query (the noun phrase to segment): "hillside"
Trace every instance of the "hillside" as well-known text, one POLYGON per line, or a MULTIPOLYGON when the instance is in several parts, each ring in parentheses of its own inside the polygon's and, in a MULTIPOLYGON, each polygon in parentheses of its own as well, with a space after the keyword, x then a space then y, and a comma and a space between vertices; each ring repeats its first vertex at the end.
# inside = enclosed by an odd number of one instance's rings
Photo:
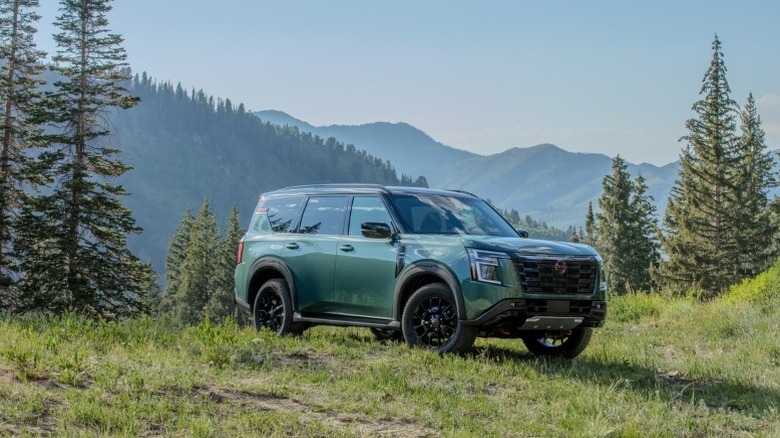
POLYGON ((371 154, 391 161, 399 172, 411 175, 433 175, 444 165, 453 164, 479 155, 470 152, 450 147, 436 141, 420 130, 406 123, 395 123, 379 122, 353 126, 347 125, 333 125, 316 127, 280 111, 269 110, 254 112, 262 120, 282 126, 293 126, 304 132, 309 132, 324 138, 333 137, 344 143, 353 144, 371 154))
POLYGON ((709 303, 639 294, 613 298, 606 326, 594 332, 590 346, 574 361, 536 359, 516 340, 477 340, 474 352, 461 356, 439 354, 394 343, 379 343, 367 329, 315 327, 296 337, 278 337, 231 324, 180 327, 169 320, 144 319, 121 322, 89 322, 75 316, 47 317, 33 314, 22 317, 0 316, 0 435, 7 436, 381 436, 414 437, 431 436, 658 437, 731 437, 780 435, 780 350, 776 337, 780 328, 777 301, 767 308, 744 301, 717 300, 709 303))
POLYGON ((120 181, 131 194, 126 201, 143 233, 130 239, 130 248, 144 260, 151 260, 160 273, 170 237, 187 207, 197 211, 204 197, 208 198, 218 218, 225 218, 232 205, 238 205, 245 225, 260 193, 271 189, 298 184, 338 182, 367 182, 387 184, 400 184, 392 165, 384 160, 338 142, 301 132, 294 128, 271 125, 244 111, 243 105, 236 107, 228 100, 215 100, 201 92, 187 92, 168 83, 157 84, 145 75, 135 78, 129 87, 132 94, 140 97, 141 101, 135 108, 116 113, 111 120, 115 133, 113 141, 127 163, 135 168, 121 177, 120 181))

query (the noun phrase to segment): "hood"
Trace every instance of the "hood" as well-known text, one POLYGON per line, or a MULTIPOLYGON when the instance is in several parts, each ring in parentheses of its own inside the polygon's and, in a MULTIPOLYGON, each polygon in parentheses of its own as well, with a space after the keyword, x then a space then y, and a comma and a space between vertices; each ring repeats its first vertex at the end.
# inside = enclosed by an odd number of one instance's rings
POLYGON ((592 247, 582 244, 567 242, 541 240, 515 237, 466 236, 465 236, 460 239, 465 247, 530 255, 554 255, 577 256, 598 256, 598 254, 592 247))

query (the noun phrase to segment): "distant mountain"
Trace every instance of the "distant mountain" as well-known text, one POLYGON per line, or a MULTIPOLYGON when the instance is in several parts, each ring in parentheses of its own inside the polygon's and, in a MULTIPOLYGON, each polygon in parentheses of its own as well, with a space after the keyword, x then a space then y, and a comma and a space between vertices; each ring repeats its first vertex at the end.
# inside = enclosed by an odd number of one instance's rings
POLYGON ((353 126, 347 125, 314 126, 280 111, 270 110, 254 112, 262 120, 282 126, 293 126, 304 132, 309 132, 324 138, 334 137, 341 142, 352 144, 368 153, 390 161, 399 172, 412 176, 424 175, 427 177, 435 174, 442 165, 453 164, 471 158, 478 157, 477 154, 448 146, 436 141, 420 130, 406 123, 395 123, 379 122, 353 126))
MULTIPOLYGON (((560 228, 583 224, 588 202, 595 202, 600 195, 603 176, 611 170, 611 157, 599 154, 571 153, 549 143, 527 148, 513 148, 497 154, 485 156, 453 148, 436 141, 423 132, 405 123, 390 124, 382 122, 356 126, 336 125, 317 127, 280 111, 269 110, 254 113, 263 120, 283 126, 293 126, 304 132, 310 132, 323 137, 333 137, 391 161, 399 173, 424 174, 432 187, 454 188, 466 190, 490 199, 497 206, 514 209, 560 228)), ((640 173, 646 178, 649 189, 661 211, 666 204, 669 191, 676 177, 678 166, 674 163, 660 167, 645 163, 640 165, 630 165, 630 171, 634 174, 640 173)))
MULTIPOLYGON (((611 158, 605 155, 589 153, 571 153, 549 143, 527 148, 513 148, 498 154, 477 157, 446 167, 436 178, 430 177, 430 181, 445 187, 463 188, 488 198, 496 205, 506 208, 515 208, 522 214, 526 214, 558 227, 583 224, 588 202, 593 202, 595 208, 602 189, 603 176, 611 171, 611 158)), ((664 206, 677 174, 678 165, 673 163, 659 168, 649 164, 628 165, 632 174, 641 173, 647 180, 650 194, 659 206, 664 206)))
POLYGON ((129 84, 130 93, 142 99, 136 107, 114 114, 111 121, 114 132, 113 144, 122 151, 123 160, 134 168, 118 179, 131 195, 123 200, 132 211, 138 225, 143 228, 143 233, 130 239, 129 247, 144 260, 151 259, 157 271, 161 273, 169 241, 187 206, 196 213, 204 198, 208 198, 218 218, 225 219, 233 204, 240 208, 242 226, 246 225, 260 194, 268 190, 296 184, 339 182, 366 182, 398 185, 400 181, 391 165, 382 159, 335 141, 264 122, 228 100, 215 100, 201 91, 193 95, 167 83, 157 84, 145 75, 129 84))
MULTIPOLYGON (((569 152, 549 143, 526 148, 513 148, 497 154, 477 157, 449 166, 443 166, 440 172, 427 178, 431 186, 461 188, 491 199, 495 205, 514 209, 559 228, 583 225, 588 203, 593 202, 594 209, 598 208, 597 201, 601 194, 603 177, 611 171, 611 158, 603 154, 569 152)), ((644 163, 638 165, 629 163, 628 169, 634 177, 640 174, 644 177, 648 186, 648 194, 653 197, 660 220, 666 207, 670 191, 679 175, 679 161, 660 166, 644 163)), ((780 173, 780 162, 777 150, 772 153, 775 163, 774 174, 780 173)), ((769 191, 770 196, 780 196, 780 187, 769 191)))

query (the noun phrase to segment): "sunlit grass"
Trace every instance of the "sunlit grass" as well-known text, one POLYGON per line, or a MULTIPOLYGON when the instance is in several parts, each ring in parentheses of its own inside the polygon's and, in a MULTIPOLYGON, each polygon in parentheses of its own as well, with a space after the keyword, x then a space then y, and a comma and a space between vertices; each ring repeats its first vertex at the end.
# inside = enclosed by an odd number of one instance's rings
POLYGON ((0 317, 0 435, 115 436, 165 435, 188 436, 353 436, 380 435, 411 436, 777 436, 780 432, 780 358, 778 311, 752 302, 723 300, 706 303, 657 296, 631 295, 612 299, 608 324, 596 332, 588 349, 574 361, 537 359, 529 354, 518 340, 479 340, 469 355, 440 355, 401 344, 376 342, 367 329, 315 327, 302 336, 282 338, 230 324, 184 327, 167 319, 96 323, 73 316, 55 318, 36 316, 0 317))

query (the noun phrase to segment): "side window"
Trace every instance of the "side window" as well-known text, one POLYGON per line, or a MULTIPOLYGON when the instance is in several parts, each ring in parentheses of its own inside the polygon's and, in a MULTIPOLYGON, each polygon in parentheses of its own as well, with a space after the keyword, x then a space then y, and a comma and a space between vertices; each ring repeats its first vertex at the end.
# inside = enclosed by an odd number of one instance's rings
POLYGON ((342 234, 345 221, 347 201, 349 199, 345 196, 314 196, 309 198, 304 211, 299 230, 299 233, 310 234, 342 234))
POLYGON ((376 196, 354 196, 349 225, 349 235, 362 235, 361 230, 361 223, 366 222, 383 222, 391 226, 391 218, 380 198, 376 196))
POLYGON ((267 231, 266 228, 270 227, 275 233, 285 233, 293 231, 303 202, 303 196, 289 197, 272 198, 264 200, 259 204, 255 216, 261 218, 255 222, 258 231, 267 231), (262 219, 263 216, 267 217, 267 221, 262 219))

